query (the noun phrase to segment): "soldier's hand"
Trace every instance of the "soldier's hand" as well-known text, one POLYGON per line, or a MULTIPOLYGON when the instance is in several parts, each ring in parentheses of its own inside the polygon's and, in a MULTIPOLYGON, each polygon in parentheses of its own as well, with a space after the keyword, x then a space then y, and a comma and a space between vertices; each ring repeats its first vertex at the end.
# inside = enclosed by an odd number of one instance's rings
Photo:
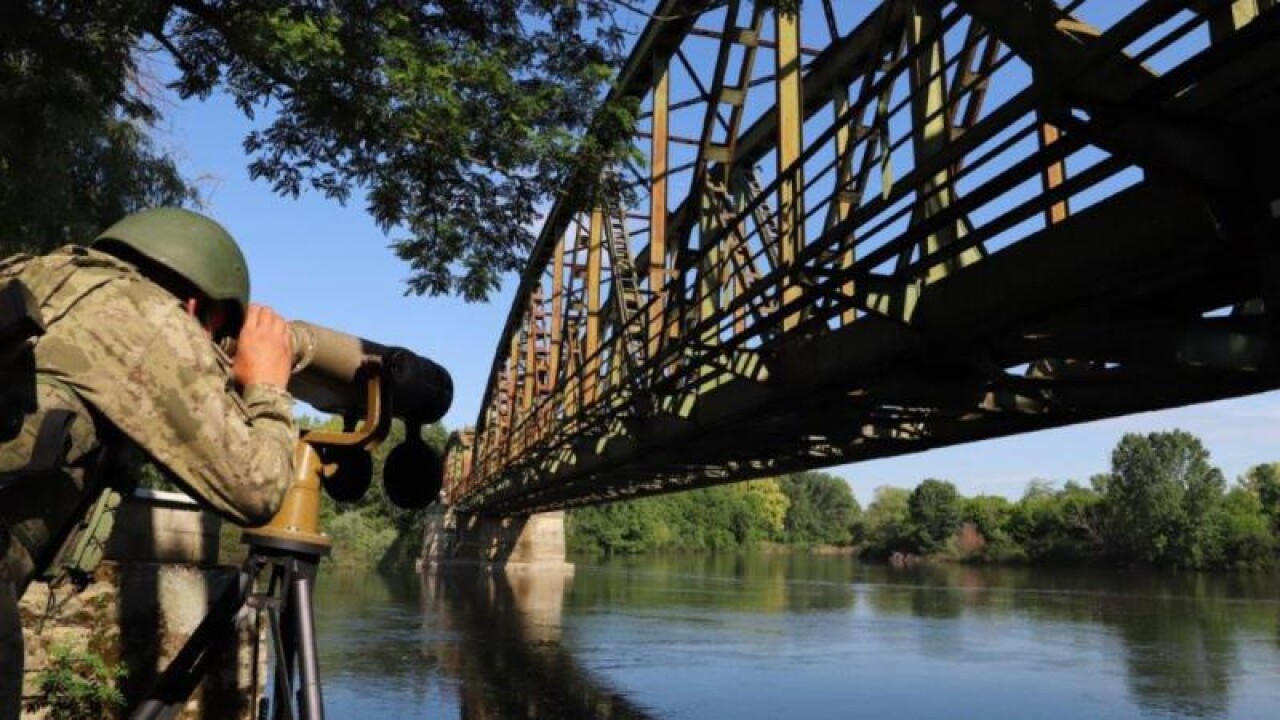
POLYGON ((266 384, 284 388, 288 383, 293 360, 291 333, 285 320, 270 308, 259 305, 250 305, 239 336, 233 364, 233 374, 239 385, 266 384))

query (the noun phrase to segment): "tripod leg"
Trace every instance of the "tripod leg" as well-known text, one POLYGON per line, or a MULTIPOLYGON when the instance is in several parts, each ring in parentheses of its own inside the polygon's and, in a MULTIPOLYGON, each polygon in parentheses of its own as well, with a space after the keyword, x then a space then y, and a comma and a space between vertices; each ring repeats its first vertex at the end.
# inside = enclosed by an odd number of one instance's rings
POLYGON ((291 702, 292 693, 290 661, 282 636, 280 612, 278 607, 272 607, 268 613, 272 644, 275 650, 275 684, 272 696, 272 702, 274 709, 273 720, 293 720, 294 717, 291 702))
POLYGON ((294 575, 293 562, 290 558, 275 566, 271 583, 273 597, 278 593, 278 601, 271 614, 272 641, 275 648, 275 684, 272 694, 272 720, 292 720, 295 716, 293 708, 293 680, 297 641, 292 618, 294 602, 290 594, 294 575))
POLYGON ((313 609, 312 584, 315 573, 315 565, 304 566, 293 577, 291 591, 292 616, 295 624, 299 670, 299 682, 298 699, 301 710, 300 715, 304 720, 324 720, 324 711, 318 661, 313 609))

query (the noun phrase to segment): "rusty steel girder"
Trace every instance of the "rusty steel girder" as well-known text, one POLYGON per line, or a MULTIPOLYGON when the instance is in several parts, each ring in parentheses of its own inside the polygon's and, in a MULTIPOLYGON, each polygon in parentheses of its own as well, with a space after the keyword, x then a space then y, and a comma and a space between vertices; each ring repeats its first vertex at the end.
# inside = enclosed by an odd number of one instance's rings
POLYGON ((465 511, 522 513, 607 501, 879 457, 1280 387, 1274 307, 1280 306, 1280 182, 1270 163, 1280 155, 1280 14, 1272 0, 1117 2, 1113 0, 886 0, 878 4, 810 0, 793 16, 745 0, 699 5, 659 1, 611 93, 642 108, 635 143, 648 162, 607 170, 632 192, 600 202, 584 169, 548 213, 499 343, 477 426, 451 441, 446 496, 465 511))

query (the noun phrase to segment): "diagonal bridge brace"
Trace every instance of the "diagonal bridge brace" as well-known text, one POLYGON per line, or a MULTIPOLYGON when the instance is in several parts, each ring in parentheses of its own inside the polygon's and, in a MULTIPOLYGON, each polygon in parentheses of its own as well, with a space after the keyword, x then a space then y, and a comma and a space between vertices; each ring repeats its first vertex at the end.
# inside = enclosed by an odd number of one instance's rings
MULTIPOLYGON (((956 0, 956 5, 968 13, 1017 54, 1033 71, 1047 118, 1065 129, 1079 131, 1104 150, 1148 171, 1204 191, 1232 194, 1248 191, 1246 179, 1239 171, 1241 160, 1249 155, 1239 143, 1212 131, 1195 118, 1183 115, 1176 88, 1124 52, 1124 47, 1147 30, 1171 18, 1184 9, 1202 10, 1211 3, 1183 0, 1148 0, 1104 36, 1088 25, 1068 16, 1052 0, 956 0), (1085 111, 1087 119, 1071 111, 1073 107, 1085 111)), ((941 0, 928 0, 942 6, 941 0)))

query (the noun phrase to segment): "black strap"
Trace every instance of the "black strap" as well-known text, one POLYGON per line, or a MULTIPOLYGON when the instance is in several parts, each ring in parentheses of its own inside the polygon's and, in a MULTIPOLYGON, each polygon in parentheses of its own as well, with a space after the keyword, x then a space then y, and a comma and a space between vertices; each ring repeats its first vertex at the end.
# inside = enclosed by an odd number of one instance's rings
POLYGON ((69 409, 55 408, 47 411, 44 415, 36 436, 36 440, 28 466, 28 471, 40 473, 62 466, 69 448, 67 444, 71 425, 77 415, 69 409))
POLYGON ((22 282, 16 279, 12 279, 0 286, 0 347, 16 344, 29 338, 41 335, 45 332, 45 325, 42 318, 39 305, 31 293, 22 282))
POLYGON ((0 490, 24 480, 41 475, 62 466, 68 450, 67 443, 71 425, 77 415, 73 411, 56 407, 44 413, 29 460, 24 467, 11 471, 0 473, 0 490))

